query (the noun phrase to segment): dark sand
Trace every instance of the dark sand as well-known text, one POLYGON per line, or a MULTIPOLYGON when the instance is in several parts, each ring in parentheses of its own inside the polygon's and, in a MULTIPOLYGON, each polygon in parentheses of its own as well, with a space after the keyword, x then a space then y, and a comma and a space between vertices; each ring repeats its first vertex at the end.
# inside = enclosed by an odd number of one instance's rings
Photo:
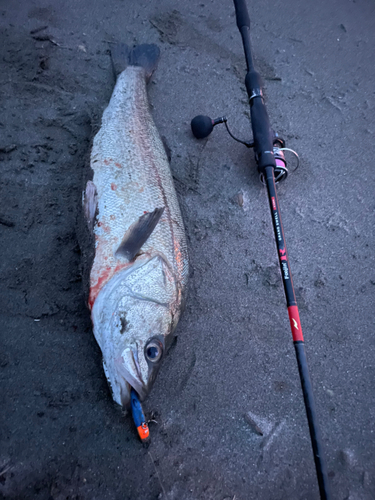
MULTIPOLYGON (((265 191, 259 182, 252 152, 230 139, 223 126, 217 128, 207 142, 195 141, 188 125, 195 114, 227 115, 234 134, 248 140, 251 135, 244 82, 245 64, 231 1, 29 0, 0 2, 0 92, 2 104, 0 131, 1 346, 0 351, 0 497, 8 499, 67 500, 173 500, 318 500, 317 483, 265 191), (81 197, 81 180, 91 138, 114 87, 108 48, 116 41, 158 43, 163 55, 148 92, 154 118, 172 153, 172 168, 188 234, 192 271, 187 308, 178 328, 178 341, 165 361, 145 409, 156 414, 157 424, 151 424, 152 445, 143 450, 131 421, 111 400, 83 297, 76 223, 81 197)), ((272 125, 301 156, 301 168, 278 190, 334 500, 369 500, 375 498, 374 261, 375 6, 371 0, 261 1, 249 2, 256 65, 264 77, 267 102, 272 125)))

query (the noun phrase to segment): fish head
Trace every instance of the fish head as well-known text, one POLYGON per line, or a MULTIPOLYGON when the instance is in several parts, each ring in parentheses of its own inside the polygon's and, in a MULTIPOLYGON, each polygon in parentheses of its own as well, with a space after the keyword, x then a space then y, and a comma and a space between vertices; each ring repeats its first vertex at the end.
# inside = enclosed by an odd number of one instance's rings
POLYGON ((153 385, 166 351, 166 347, 171 339, 176 319, 174 311, 176 300, 176 286, 172 275, 168 275, 168 271, 162 259, 155 258, 136 269, 123 271, 106 284, 96 299, 92 312, 92 316, 95 336, 102 350, 104 369, 115 401, 124 407, 129 406, 131 387, 137 392, 141 400, 145 399, 153 385))

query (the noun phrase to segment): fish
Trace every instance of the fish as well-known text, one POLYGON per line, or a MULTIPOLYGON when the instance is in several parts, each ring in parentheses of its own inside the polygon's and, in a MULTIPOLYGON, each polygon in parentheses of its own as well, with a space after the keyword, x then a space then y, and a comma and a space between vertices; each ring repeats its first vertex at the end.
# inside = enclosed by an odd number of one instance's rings
POLYGON ((102 353, 104 371, 115 402, 125 408, 129 407, 132 387, 142 401, 147 397, 154 383, 162 361, 173 340, 175 330, 185 305, 189 267, 185 229, 165 148, 151 115, 147 94, 147 85, 158 63, 160 52, 156 45, 139 45, 132 48, 124 44, 118 44, 110 51, 113 67, 117 80, 109 103, 103 114, 100 128, 93 139, 88 176, 82 199, 83 216, 89 249, 84 253, 88 282, 88 300, 94 335, 102 353))

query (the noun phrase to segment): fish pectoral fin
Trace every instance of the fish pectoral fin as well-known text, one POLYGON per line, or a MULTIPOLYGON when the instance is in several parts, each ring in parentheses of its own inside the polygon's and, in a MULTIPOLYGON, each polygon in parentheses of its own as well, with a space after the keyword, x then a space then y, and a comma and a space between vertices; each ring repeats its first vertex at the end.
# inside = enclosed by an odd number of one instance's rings
POLYGON ((165 206, 161 208, 156 208, 153 212, 149 212, 139 217, 139 218, 136 222, 132 224, 126 232, 122 241, 115 253, 115 257, 124 257, 130 261, 134 259, 134 258, 141 249, 141 248, 150 236, 158 223, 164 211, 165 206))
POLYGON ((92 228, 94 224, 95 219, 97 210, 97 190, 95 184, 90 180, 86 183, 86 188, 84 194, 83 205, 85 217, 90 228, 92 228))

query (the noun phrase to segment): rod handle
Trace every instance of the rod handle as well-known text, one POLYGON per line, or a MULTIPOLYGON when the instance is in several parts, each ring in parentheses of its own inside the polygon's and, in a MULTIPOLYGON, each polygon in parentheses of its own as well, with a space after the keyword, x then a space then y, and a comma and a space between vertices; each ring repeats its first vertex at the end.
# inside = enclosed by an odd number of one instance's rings
POLYGON ((250 20, 245 0, 234 0, 234 4, 236 13, 237 28, 241 31, 242 27, 246 27, 250 29, 250 20))
POLYGON ((254 149, 259 172, 264 174, 266 167, 276 167, 273 151, 273 145, 274 133, 271 127, 266 107, 262 96, 261 81, 259 73, 254 70, 247 72, 245 83, 250 102, 251 122, 253 134, 254 145, 254 149))

